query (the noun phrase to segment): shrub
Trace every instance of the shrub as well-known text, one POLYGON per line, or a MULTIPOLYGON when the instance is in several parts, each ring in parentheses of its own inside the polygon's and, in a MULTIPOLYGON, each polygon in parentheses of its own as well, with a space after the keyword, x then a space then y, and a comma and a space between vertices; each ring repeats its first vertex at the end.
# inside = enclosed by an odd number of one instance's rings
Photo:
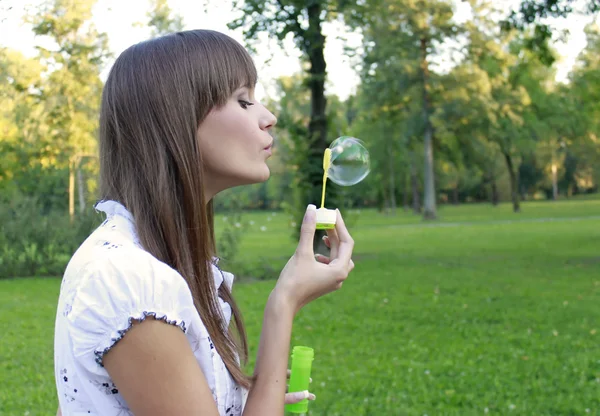
POLYGON ((47 213, 37 199, 33 197, 17 195, 8 202, 0 202, 0 278, 5 278, 31 276, 56 276, 62 274, 72 254, 91 232, 102 221, 102 217, 91 207, 82 214, 77 214, 72 223, 67 212, 51 211, 47 213))

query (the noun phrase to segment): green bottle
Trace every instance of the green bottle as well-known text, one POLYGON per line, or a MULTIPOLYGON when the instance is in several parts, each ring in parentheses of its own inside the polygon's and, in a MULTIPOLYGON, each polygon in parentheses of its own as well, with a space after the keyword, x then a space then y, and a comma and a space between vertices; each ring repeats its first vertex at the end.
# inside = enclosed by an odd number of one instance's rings
MULTIPOLYGON (((289 383, 289 392, 298 392, 308 390, 309 386, 311 372, 312 362, 314 358, 314 351, 312 348, 303 346, 295 346, 292 351, 291 373, 289 383)), ((300 414, 308 412, 308 399, 305 399, 297 403, 285 405, 285 408, 288 412, 300 414)))

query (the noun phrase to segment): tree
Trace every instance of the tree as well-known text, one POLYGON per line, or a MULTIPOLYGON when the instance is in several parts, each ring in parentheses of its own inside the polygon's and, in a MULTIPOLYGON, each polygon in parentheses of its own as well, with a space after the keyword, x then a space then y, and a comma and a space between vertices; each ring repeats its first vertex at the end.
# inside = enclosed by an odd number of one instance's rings
MULTIPOLYGON (((277 96, 282 97, 267 104, 275 110, 278 116, 278 123, 276 131, 275 150, 271 169, 281 179, 280 186, 281 198, 284 202, 283 206, 296 220, 301 217, 306 196, 309 192, 310 183, 305 181, 305 176, 301 174, 302 168, 305 163, 310 144, 307 138, 311 107, 311 101, 310 92, 305 89, 305 74, 295 74, 288 77, 282 77, 276 80, 277 96)), ((294 230, 293 236, 297 238, 298 228, 294 230)), ((301 221, 295 221, 298 225, 301 221)))
MULTIPOLYGON (((40 180, 33 173, 39 170, 41 160, 37 157, 42 151, 38 138, 39 133, 43 134, 44 128, 40 122, 43 112, 40 88, 42 81, 42 73, 44 69, 38 60, 26 58, 19 52, 8 49, 0 49, 0 99, 2 104, 0 108, 0 159, 0 184, 1 194, 9 200, 16 191, 30 195, 37 194, 44 194, 47 200, 51 200, 54 193, 48 188, 39 190, 40 180)), ((50 175, 46 175, 43 179, 47 180, 50 175)))
POLYGON ((151 0, 151 11, 146 15, 149 19, 148 26, 151 27, 151 37, 153 38, 162 36, 171 33, 182 31, 184 27, 183 22, 183 18, 178 14, 173 13, 166 0, 151 0))
POLYGON ((575 182, 574 186, 578 191, 593 189, 600 183, 600 56, 600 26, 593 24, 585 28, 587 45, 578 58, 576 66, 570 76, 570 87, 568 93, 563 95, 572 109, 570 113, 578 117, 572 120, 576 127, 569 147, 570 163, 575 165, 576 169, 570 168, 575 182))
MULTIPOLYGON (((487 5, 472 2, 473 19, 465 24, 469 40, 463 61, 450 73, 449 86, 444 93, 443 104, 436 115, 437 125, 444 136, 457 137, 465 155, 484 164, 496 161, 494 150, 502 155, 510 178, 511 196, 514 212, 520 212, 518 176, 519 161, 524 152, 531 150, 535 147, 531 125, 536 123, 535 112, 531 110, 531 97, 525 85, 532 87, 532 78, 526 76, 531 68, 521 52, 522 46, 515 34, 498 33, 493 27, 493 23, 486 17, 490 12, 487 5), (482 156, 473 157, 475 150, 482 151, 482 156), (445 121, 450 123, 444 128, 445 121)), ((495 180, 495 173, 491 176, 495 180)))
POLYGON ((44 145, 44 157, 48 164, 56 167, 69 169, 69 213, 73 218, 74 208, 75 175, 78 181, 80 212, 85 208, 85 189, 82 165, 84 159, 93 159, 97 157, 97 146, 95 137, 102 83, 99 77, 103 64, 109 55, 107 37, 105 33, 99 33, 89 21, 95 0, 84 0, 76 2, 65 0, 49 0, 40 5, 36 13, 28 18, 36 35, 49 37, 55 43, 53 48, 38 47, 41 60, 50 68, 50 73, 41 88, 44 105, 44 123, 48 129, 48 133, 38 138, 44 145))
POLYGON ((551 40, 553 31, 550 25, 541 20, 551 17, 556 18, 564 18, 573 13, 584 14, 594 14, 600 11, 600 0, 586 0, 584 7, 578 7, 576 0, 522 0, 522 1, 517 11, 513 10, 506 19, 501 22, 502 28, 507 31, 517 29, 523 32, 532 31, 533 35, 527 39, 526 47, 537 54, 541 62, 549 66, 555 62, 556 58, 555 54, 550 50, 549 41, 551 40))
POLYGON ((419 71, 417 50, 411 46, 406 34, 397 30, 398 21, 395 14, 390 14, 390 4, 373 2, 364 10, 359 22, 353 24, 362 26, 363 38, 362 66, 360 73, 361 81, 357 101, 360 111, 358 118, 357 137, 367 137, 372 156, 373 179, 372 186, 378 188, 377 197, 378 205, 394 213, 397 205, 398 184, 404 183, 404 206, 408 207, 408 196, 412 187, 414 212, 420 213, 420 199, 418 193, 415 161, 413 156, 415 142, 413 138, 420 134, 422 124, 419 118, 421 91, 417 84, 419 71))
MULTIPOLYGON (((417 100, 420 104, 421 130, 424 156, 423 173, 424 200, 423 219, 436 219, 436 198, 434 168, 434 130, 431 120, 434 109, 432 94, 435 81, 430 71, 430 58, 440 52, 442 46, 450 39, 457 36, 460 30, 452 19, 453 11, 451 2, 442 0, 422 0, 407 2, 399 0, 372 0, 362 9, 362 13, 356 24, 360 24, 369 38, 367 42, 374 43, 375 49, 381 44, 387 44, 386 51, 390 51, 389 59, 385 59, 380 55, 385 65, 390 61, 397 60, 396 70, 405 72, 400 78, 410 79, 410 82, 401 82, 402 88, 408 89, 417 87, 420 96, 417 100)), ((390 85, 394 84, 390 76, 390 85)), ((376 61, 375 66, 381 65, 376 61)))
MULTIPOLYGON (((243 28, 246 40, 252 45, 258 38, 258 33, 265 32, 276 38, 281 42, 290 34, 293 38, 297 47, 302 51, 307 67, 306 85, 310 91, 311 110, 306 135, 307 151, 298 171, 301 183, 306 185, 299 200, 305 205, 307 201, 315 202, 320 200, 320 192, 322 181, 322 167, 323 153, 328 144, 327 100, 325 95, 326 63, 324 56, 325 37, 322 31, 323 23, 337 16, 345 2, 337 2, 333 0, 312 0, 308 1, 292 0, 246 0, 242 2, 236 0, 233 7, 243 13, 240 17, 228 25, 230 29, 243 28)), ((334 195, 328 192, 328 198, 333 200, 334 195)), ((316 236, 315 243, 321 238, 316 236)))

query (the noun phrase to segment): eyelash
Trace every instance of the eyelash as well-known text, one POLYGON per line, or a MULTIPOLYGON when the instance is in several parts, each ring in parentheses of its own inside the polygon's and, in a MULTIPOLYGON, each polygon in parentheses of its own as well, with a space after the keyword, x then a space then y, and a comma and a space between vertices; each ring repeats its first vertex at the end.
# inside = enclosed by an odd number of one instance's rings
POLYGON ((238 101, 243 109, 247 109, 249 105, 250 106, 255 104, 254 103, 243 100, 240 100, 238 101))

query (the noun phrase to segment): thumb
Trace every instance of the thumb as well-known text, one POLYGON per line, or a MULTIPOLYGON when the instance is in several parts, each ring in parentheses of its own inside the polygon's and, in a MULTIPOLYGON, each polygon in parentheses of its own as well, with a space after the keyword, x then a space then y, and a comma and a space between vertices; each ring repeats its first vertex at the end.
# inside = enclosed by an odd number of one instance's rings
POLYGON ((300 236, 297 251, 300 253, 306 254, 312 256, 313 254, 313 243, 316 227, 316 206, 312 204, 308 205, 301 227, 300 236))

